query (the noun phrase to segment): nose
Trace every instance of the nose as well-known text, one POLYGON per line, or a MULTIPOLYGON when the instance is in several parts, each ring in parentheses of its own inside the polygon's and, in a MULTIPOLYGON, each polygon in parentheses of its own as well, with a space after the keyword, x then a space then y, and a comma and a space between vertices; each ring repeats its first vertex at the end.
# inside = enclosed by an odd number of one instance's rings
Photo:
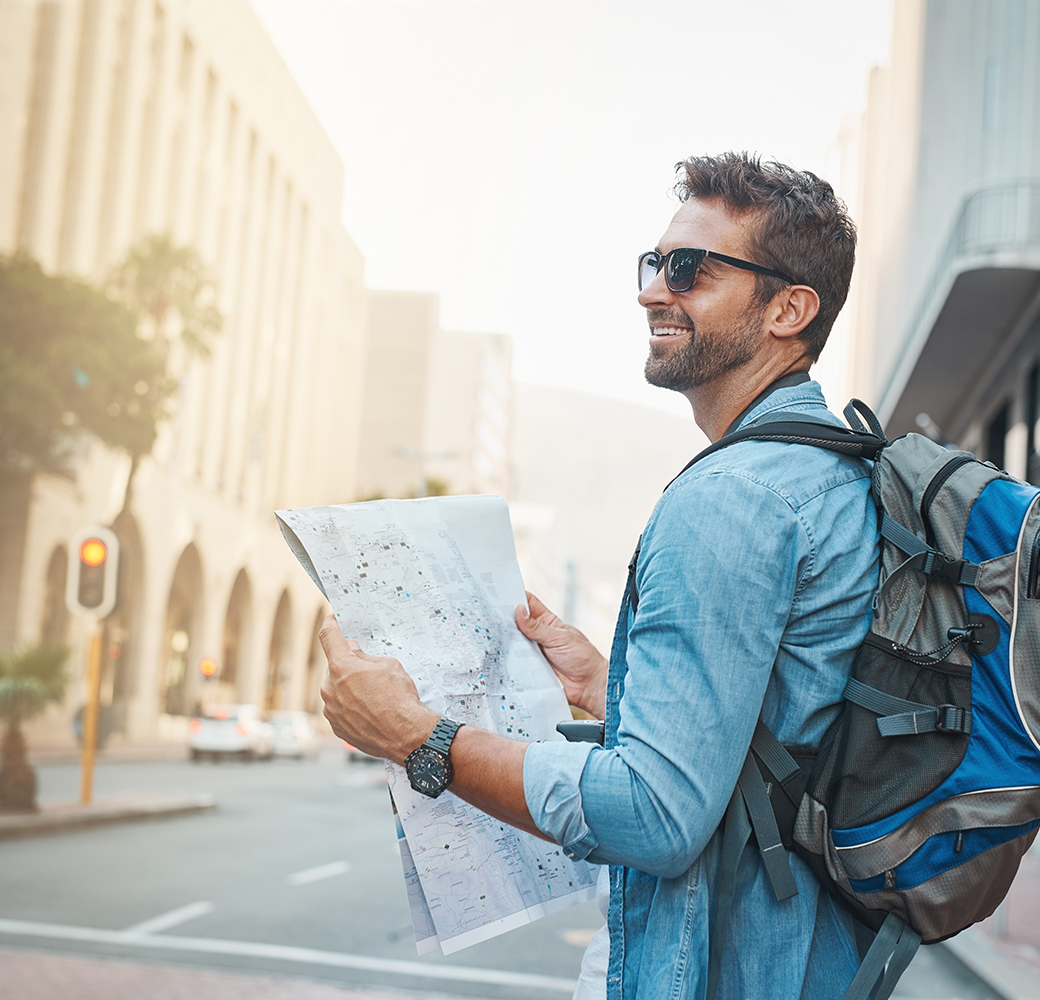
POLYGON ((656 275, 652 281, 645 285, 638 295, 638 303, 645 308, 652 308, 673 305, 676 301, 674 293, 667 286, 663 267, 656 275))

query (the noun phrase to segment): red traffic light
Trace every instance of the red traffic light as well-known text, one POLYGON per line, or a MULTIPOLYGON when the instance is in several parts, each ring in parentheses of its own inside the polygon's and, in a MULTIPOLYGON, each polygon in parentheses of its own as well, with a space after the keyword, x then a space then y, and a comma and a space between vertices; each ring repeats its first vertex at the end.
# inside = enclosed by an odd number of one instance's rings
POLYGON ((66 605, 72 614, 99 619, 106 617, 114 608, 117 596, 120 545, 118 538, 110 528, 95 524, 84 527, 69 539, 69 563, 66 584, 66 605))
POLYGON ((79 546, 79 558, 84 565, 92 568, 101 566, 107 558, 108 548, 100 538, 91 537, 84 540, 79 546))

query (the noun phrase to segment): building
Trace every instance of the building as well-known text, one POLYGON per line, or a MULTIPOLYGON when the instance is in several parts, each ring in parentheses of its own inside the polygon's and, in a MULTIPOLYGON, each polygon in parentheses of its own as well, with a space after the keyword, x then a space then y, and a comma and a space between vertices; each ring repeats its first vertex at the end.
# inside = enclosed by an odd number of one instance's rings
POLYGON ((344 167, 246 0, 0 0, 0 253, 26 250, 48 269, 100 281, 142 235, 164 231, 197 249, 214 275, 225 324, 209 359, 181 355, 176 413, 135 475, 131 506, 121 513, 130 460, 94 442, 81 459, 75 482, 39 475, 19 530, 8 530, 0 645, 48 636, 70 640, 77 683, 64 709, 44 719, 36 739, 70 741, 69 716, 82 701, 86 645, 82 622, 68 621, 62 604, 68 537, 89 523, 113 524, 123 546, 119 607, 106 623, 103 700, 125 740, 182 739, 186 716, 201 699, 239 700, 271 706, 314 707, 323 666, 314 638, 326 606, 280 537, 271 512, 277 508, 357 499, 367 302, 361 256, 340 224, 344 167), (197 667, 205 656, 218 661, 218 676, 206 681, 197 667))
POLYGON ((854 392, 875 406, 890 435, 922 429, 939 439, 970 449, 1019 477, 1038 481, 1036 429, 1040 406, 1040 2, 1034 0, 900 0, 894 6, 891 65, 874 70, 869 82, 868 103, 858 137, 856 219, 860 228, 860 252, 851 304, 853 333, 850 376, 854 392))
POLYGON ((362 497, 413 497, 440 493, 463 494, 495 493, 509 497, 512 396, 512 339, 506 335, 444 332, 439 326, 439 298, 427 292, 370 292, 358 495, 362 497))

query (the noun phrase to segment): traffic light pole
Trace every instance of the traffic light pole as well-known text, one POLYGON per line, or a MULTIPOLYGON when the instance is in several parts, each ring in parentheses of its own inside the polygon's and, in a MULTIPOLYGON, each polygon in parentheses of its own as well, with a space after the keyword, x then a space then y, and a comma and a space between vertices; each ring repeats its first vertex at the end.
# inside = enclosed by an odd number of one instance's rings
POLYGON ((87 697, 84 709, 82 730, 81 785, 80 803, 87 806, 92 801, 93 787, 93 776, 97 742, 100 701, 103 631, 103 623, 96 620, 89 648, 87 682, 87 697))

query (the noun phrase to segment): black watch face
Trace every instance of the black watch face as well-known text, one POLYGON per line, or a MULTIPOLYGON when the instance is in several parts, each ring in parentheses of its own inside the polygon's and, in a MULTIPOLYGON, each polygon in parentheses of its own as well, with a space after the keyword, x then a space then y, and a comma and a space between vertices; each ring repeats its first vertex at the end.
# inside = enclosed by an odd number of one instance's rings
POLYGON ((436 751, 422 746, 410 755, 406 763, 409 780, 414 789, 426 795, 435 797, 447 788, 451 777, 449 763, 444 757, 436 751))

